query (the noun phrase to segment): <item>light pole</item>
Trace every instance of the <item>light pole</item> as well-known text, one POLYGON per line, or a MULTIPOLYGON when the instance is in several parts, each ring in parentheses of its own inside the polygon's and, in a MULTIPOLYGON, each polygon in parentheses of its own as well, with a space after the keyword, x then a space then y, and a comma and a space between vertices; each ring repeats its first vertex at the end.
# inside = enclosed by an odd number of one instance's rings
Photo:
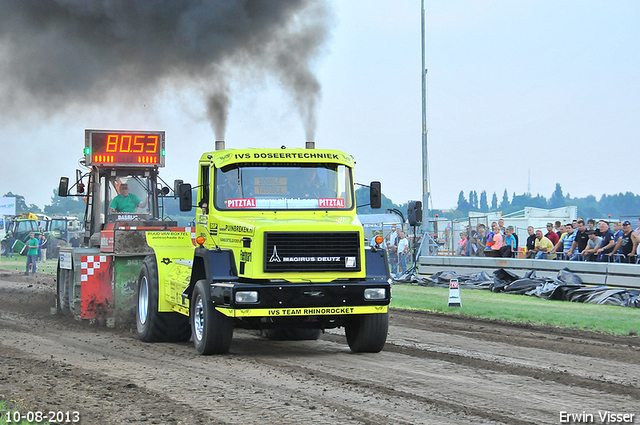
POLYGON ((425 60, 426 21, 425 17, 424 0, 421 1, 422 43, 422 204, 424 220, 423 221, 427 226, 422 228, 425 233, 429 233, 430 229, 429 210, 429 196, 430 198, 429 188, 427 137, 427 72, 425 60))

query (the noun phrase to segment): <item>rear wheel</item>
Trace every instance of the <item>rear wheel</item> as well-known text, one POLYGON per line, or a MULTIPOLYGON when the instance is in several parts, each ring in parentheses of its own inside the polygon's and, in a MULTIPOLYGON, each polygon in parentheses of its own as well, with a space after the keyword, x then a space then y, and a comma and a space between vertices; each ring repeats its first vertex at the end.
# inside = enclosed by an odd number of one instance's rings
POLYGON ((381 351, 385 344, 388 332, 389 317, 388 312, 383 314, 371 314, 354 317, 352 321, 344 327, 347 341, 350 348, 353 352, 377 352, 381 351))
POLYGON ((140 339, 146 342, 156 342, 160 341, 175 342, 189 341, 190 336, 189 321, 189 317, 173 312, 158 312, 159 294, 159 286, 157 264, 155 256, 147 256, 143 262, 138 282, 138 293, 136 313, 136 322, 138 335, 140 339))
POLYGON ((58 267, 57 272, 57 309, 58 313, 64 314, 69 312, 69 297, 67 284, 67 280, 68 270, 58 267))
POLYGON ((201 280, 196 283, 192 296, 191 308, 190 309, 192 334, 195 347, 199 353, 204 355, 213 354, 223 354, 228 352, 231 343, 233 332, 233 324, 232 319, 217 311, 211 301, 209 286, 205 280, 201 280))

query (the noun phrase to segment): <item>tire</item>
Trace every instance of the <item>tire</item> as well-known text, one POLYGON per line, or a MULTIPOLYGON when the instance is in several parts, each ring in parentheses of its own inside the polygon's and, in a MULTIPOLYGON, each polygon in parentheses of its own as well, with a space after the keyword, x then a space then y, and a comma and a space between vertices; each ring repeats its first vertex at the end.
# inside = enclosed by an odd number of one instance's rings
MULTIPOLYGON (((68 311, 74 316, 77 310, 78 316, 80 313, 80 304, 76 310, 76 292, 75 271, 72 263, 72 270, 66 270, 66 280, 65 278, 66 291, 68 299, 68 311)), ((80 303, 80 297, 78 293, 78 302, 80 303)))
POLYGON ((192 300, 190 308, 192 337, 196 349, 201 355, 220 354, 228 353, 230 347, 233 333, 233 323, 232 319, 217 311, 211 301, 209 286, 204 279, 197 282, 192 295, 192 300))
POLYGON ((321 329, 305 328, 274 328, 272 329, 267 329, 265 332, 267 338, 271 340, 289 340, 293 341, 310 340, 316 340, 320 337, 321 333, 321 329))
POLYGON ((1 244, 0 255, 5 255, 6 251, 7 253, 7 248, 6 243, 2 242, 1 244))
POLYGON ((367 352, 376 353, 381 351, 385 344, 388 332, 389 318, 388 312, 383 314, 375 314, 363 315, 358 317, 354 317, 354 320, 345 326, 345 332, 347 341, 350 348, 353 352, 367 352))
POLYGON ((181 314, 173 312, 158 312, 159 296, 159 287, 157 263, 155 256, 147 256, 143 261, 138 281, 138 294, 136 308, 136 324, 138 336, 142 341, 149 342, 181 342, 188 341, 190 337, 189 318, 181 314))
POLYGON ((57 309, 58 313, 63 314, 69 313, 69 295, 67 285, 67 280, 68 270, 62 269, 58 265, 57 274, 57 309))

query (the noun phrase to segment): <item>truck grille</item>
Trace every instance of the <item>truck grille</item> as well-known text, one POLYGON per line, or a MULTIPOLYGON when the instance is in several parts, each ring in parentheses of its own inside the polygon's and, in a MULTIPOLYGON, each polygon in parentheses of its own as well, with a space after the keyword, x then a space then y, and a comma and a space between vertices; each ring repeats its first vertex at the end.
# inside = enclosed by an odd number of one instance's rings
POLYGON ((265 232, 265 249, 264 272, 279 272, 298 271, 302 272, 333 271, 360 271, 361 266, 360 255, 360 236, 358 232, 265 232))

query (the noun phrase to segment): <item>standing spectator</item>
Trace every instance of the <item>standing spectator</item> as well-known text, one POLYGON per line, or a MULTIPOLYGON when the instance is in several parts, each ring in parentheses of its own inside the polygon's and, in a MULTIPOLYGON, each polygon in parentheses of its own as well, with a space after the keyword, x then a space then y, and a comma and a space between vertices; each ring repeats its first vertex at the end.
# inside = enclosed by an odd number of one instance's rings
POLYGON ((381 235, 379 230, 375 230, 370 242, 370 246, 373 247, 377 248, 378 247, 378 243, 376 242, 376 238, 381 235))
POLYGON ((401 274, 405 273, 407 270, 407 257, 409 253, 409 242, 405 235, 405 233, 401 231, 399 234, 399 241, 397 246, 399 258, 398 273, 401 274))
POLYGON ((589 219, 587 222, 587 230, 592 230, 595 232, 596 236, 600 236, 599 234, 599 230, 595 228, 596 223, 594 219, 589 219))
POLYGON ((536 236, 535 247, 534 249, 536 253, 535 258, 538 259, 553 259, 552 254, 549 252, 552 251, 554 246, 550 239, 542 235, 542 230, 536 230, 536 236))
POLYGON ((33 231, 29 235, 29 240, 27 244, 28 249, 27 254, 26 268, 25 275, 28 276, 30 267, 34 276, 36 275, 38 253, 39 247, 39 243, 37 237, 36 239, 33 231))
POLYGON ((579 219, 577 223, 577 231, 575 231, 576 236, 575 237, 571 247, 567 255, 571 261, 579 261, 583 260, 582 256, 582 252, 586 249, 589 239, 587 233, 587 229, 585 223, 583 219, 579 219), (571 254, 575 251, 575 254, 571 254))
POLYGON ((503 236, 505 233, 504 219, 500 218, 497 223, 500 230, 500 232, 503 236))
POLYGON ((513 234, 514 230, 514 226, 509 226, 505 228, 504 244, 500 250, 502 257, 509 258, 513 258, 513 253, 517 250, 515 238, 513 234))
POLYGON ((563 253, 565 259, 569 259, 571 248, 575 239, 576 235, 572 226, 572 223, 567 223, 564 227, 565 231, 562 235, 561 238, 552 251, 553 254, 559 251, 563 253))
POLYGON ((500 249, 504 246, 504 240, 503 236, 500 232, 499 226, 496 223, 493 227, 493 233, 491 245, 490 249, 485 251, 485 256, 494 257, 500 257, 501 253, 500 249))
POLYGON ((559 237, 555 231, 554 232, 554 227, 552 223, 547 223, 546 228, 547 228, 547 232, 544 236, 551 241, 554 246, 558 243, 559 239, 559 237))
POLYGON ((640 243, 640 237, 636 232, 631 230, 631 223, 628 221, 623 221, 622 226, 623 236, 619 238, 611 254, 607 254, 611 257, 613 253, 623 254, 625 256, 622 260, 622 262, 629 263, 635 262, 637 248, 640 243))
POLYGON ((534 258, 536 254, 535 250, 536 234, 534 230, 533 226, 528 226, 527 231, 529 235, 526 241, 526 258, 534 258))
POLYGON ((6 243, 6 247, 5 256, 8 258, 12 258, 14 257, 14 253, 13 246, 16 240, 11 231, 7 234, 6 243))
MULTIPOLYGON (((496 222, 492 222, 491 228, 489 230, 486 235, 486 237, 485 252, 490 251, 493 243, 494 230, 497 225, 497 223, 496 222)), ((488 256, 492 256, 490 252, 488 256)))
POLYGON ((559 239, 560 238, 561 238, 563 233, 565 232, 565 228, 562 224, 561 221, 557 220, 558 221, 555 221, 554 229, 559 239))
POLYGON ((397 274, 398 268, 398 252, 397 248, 398 240, 398 233, 399 229, 395 226, 397 225, 392 225, 388 243, 387 244, 387 251, 389 256, 389 260, 391 264, 391 271, 392 275, 397 274))
POLYGON ((47 255, 46 257, 47 251, 48 241, 43 233, 40 236, 40 240, 39 261, 46 261, 47 257, 47 255))
POLYGON ((477 230, 474 234, 472 238, 468 237, 468 241, 467 243, 471 245, 472 253, 473 256, 483 256, 483 252, 486 246, 486 226, 481 223, 477 225, 477 230))
POLYGON ((608 222, 601 220, 597 223, 599 228, 602 240, 600 245, 596 251, 597 257, 597 261, 601 262, 605 262, 609 261, 609 254, 614 252, 615 241, 613 232, 610 230, 608 222))
POLYGON ((73 248, 76 248, 81 246, 81 241, 79 237, 78 238, 78 233, 74 233, 73 239, 72 237, 69 241, 69 242, 73 248))
POLYGON ((460 237, 460 241, 458 242, 458 246, 456 251, 456 255, 459 256, 465 256, 469 253, 466 252, 468 243, 467 238, 467 233, 463 232, 462 231, 459 235, 460 237))
POLYGON ((596 259, 595 255, 602 241, 602 237, 596 235, 595 230, 586 230, 589 239, 587 243, 587 246, 581 253, 583 257, 586 261, 593 261, 596 259))
POLYGON ((613 223, 614 242, 615 240, 616 244, 619 239, 619 238, 623 236, 623 223, 620 221, 613 223))

